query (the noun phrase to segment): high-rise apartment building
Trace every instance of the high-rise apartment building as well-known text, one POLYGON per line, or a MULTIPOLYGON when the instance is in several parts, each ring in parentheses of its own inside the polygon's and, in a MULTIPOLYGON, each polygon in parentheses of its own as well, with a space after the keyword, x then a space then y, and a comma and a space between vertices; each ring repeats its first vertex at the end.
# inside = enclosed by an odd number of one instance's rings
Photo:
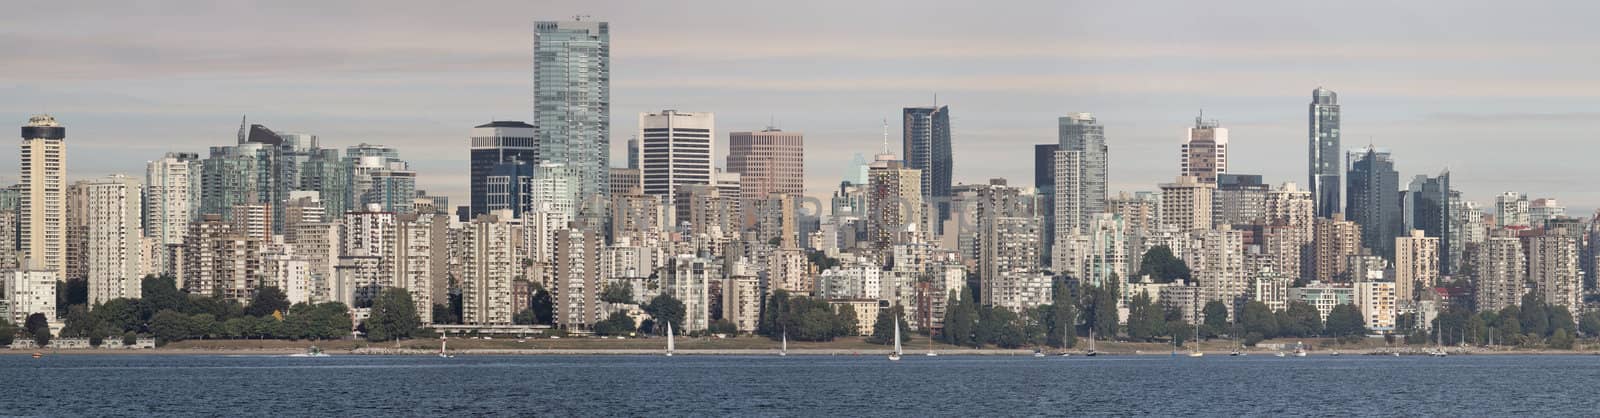
POLYGON ((1213 224, 1213 195, 1216 186, 1211 183, 1201 182, 1196 177, 1182 176, 1173 183, 1166 183, 1159 185, 1162 193, 1161 199, 1160 220, 1161 225, 1174 228, 1181 231, 1187 231, 1201 229, 1211 229, 1213 224))
POLYGON ((490 325, 512 324, 512 317, 521 309, 512 303, 512 281, 521 274, 521 261, 518 256, 518 249, 522 244, 521 228, 511 222, 509 211, 500 211, 492 214, 481 215, 463 227, 461 239, 465 249, 460 256, 462 266, 461 287, 463 312, 462 317, 463 324, 490 325))
POLYGON ((579 174, 579 196, 603 196, 609 192, 610 142, 610 40, 608 22, 581 20, 573 21, 541 21, 535 23, 534 68, 534 123, 538 128, 538 158, 568 164, 579 174))
POLYGON ((83 186, 86 198, 84 211, 87 222, 87 266, 90 306, 117 298, 138 299, 141 294, 141 280, 145 273, 145 261, 143 257, 143 232, 141 216, 144 190, 141 183, 135 178, 122 175, 114 175, 106 178, 87 181, 83 186))
POLYGON ((1476 263, 1475 271, 1476 277, 1475 288, 1476 306, 1478 311, 1497 311, 1509 306, 1518 306, 1525 292, 1526 264, 1525 255, 1521 239, 1498 230, 1494 236, 1486 238, 1484 242, 1475 246, 1477 252, 1472 258, 1476 263))
POLYGON ((921 185, 921 170, 907 168, 891 154, 880 154, 869 167, 867 230, 869 248, 879 256, 881 260, 885 259, 894 244, 917 240, 920 235, 918 228, 923 216, 923 207, 921 185))
POLYGON ((1056 168, 1055 198, 1059 207, 1074 208, 1068 211, 1077 219, 1063 219, 1060 211, 1056 215, 1056 233, 1086 228, 1094 215, 1106 211, 1106 202, 1108 198, 1108 148, 1103 127, 1091 113, 1073 113, 1058 119, 1058 147, 1061 152, 1077 152, 1076 158, 1069 156, 1069 160, 1076 160, 1076 164, 1067 164, 1065 173, 1062 166, 1058 161, 1056 168))
POLYGON ((1495 219, 1497 227, 1525 227, 1530 225, 1530 204, 1526 195, 1517 192, 1509 191, 1496 197, 1496 208, 1495 219))
POLYGON ((1440 238, 1426 236, 1425 231, 1413 229, 1407 236, 1395 238, 1396 253, 1394 262, 1396 291, 1396 297, 1403 302, 1412 302, 1419 298, 1422 290, 1433 288, 1437 284, 1439 276, 1440 238))
POLYGON ((602 234, 598 231, 574 229, 563 229, 555 232, 553 284, 551 293, 554 304, 553 312, 555 324, 565 329, 574 330, 589 329, 604 319, 599 297, 606 282, 600 271, 602 250, 605 246, 602 234))
MULTIPOLYGON (((922 107, 907 107, 903 109, 903 128, 902 155, 905 167, 920 170, 922 199, 924 203, 932 205, 935 213, 929 213, 929 223, 942 229, 942 222, 949 217, 950 208, 948 201, 951 191, 953 166, 949 110, 947 106, 926 106, 922 107)), ((934 235, 943 235, 942 230, 927 231, 934 235)))
POLYGON ((474 127, 471 132, 470 145, 470 217, 488 213, 496 208, 489 201, 489 178, 500 164, 520 162, 529 167, 539 162, 538 131, 534 126, 520 121, 493 121, 474 127))
POLYGON ((65 128, 49 115, 35 115, 21 128, 20 205, 19 251, 27 261, 26 267, 33 270, 55 271, 58 276, 66 271, 66 165, 65 128))
POLYGON ((1266 197, 1270 187, 1262 181, 1262 175, 1236 174, 1220 173, 1217 178, 1217 188, 1214 193, 1213 220, 1216 225, 1232 225, 1255 224, 1265 219, 1266 197))
POLYGON ((169 265, 177 248, 182 246, 189 222, 197 216, 200 203, 200 166, 198 153, 166 153, 163 158, 148 162, 146 167, 143 221, 147 245, 153 249, 148 263, 153 274, 171 274, 176 266, 169 265))
POLYGON ((639 114, 644 194, 659 196, 669 205, 673 204, 674 191, 680 186, 689 184, 714 185, 715 116, 708 112, 687 113, 668 109, 657 113, 643 113, 639 114))
POLYGON ((1336 92, 1319 87, 1313 91, 1308 113, 1309 140, 1308 144, 1309 156, 1308 166, 1309 172, 1308 185, 1317 206, 1317 217, 1327 218, 1340 211, 1341 171, 1340 107, 1336 92))
POLYGON ((1527 263, 1528 279, 1534 284, 1534 290, 1544 302, 1557 306, 1566 306, 1570 312, 1578 312, 1582 306, 1583 283, 1582 272, 1579 262, 1579 231, 1558 227, 1553 229, 1546 229, 1527 239, 1527 263))
POLYGON ((1345 213, 1347 219, 1360 225, 1362 234, 1361 241, 1363 246, 1377 255, 1389 260, 1394 258, 1394 238, 1400 236, 1403 223, 1398 185, 1398 174, 1394 167, 1394 163, 1388 152, 1372 148, 1368 148, 1350 152, 1347 182, 1348 188, 1348 202, 1345 213))
POLYGON ((1529 223, 1532 228, 1545 228, 1547 221, 1566 217, 1566 207, 1562 205, 1554 198, 1541 198, 1532 200, 1529 204, 1528 211, 1529 223))
POLYGON ((1198 181, 1206 183, 1216 183, 1218 175, 1227 172, 1227 159, 1228 129, 1220 127, 1218 121, 1204 121, 1203 116, 1195 118, 1195 126, 1188 129, 1188 135, 1181 147, 1181 159, 1180 176, 1195 177, 1198 181))
POLYGON ((1332 218, 1317 218, 1315 226, 1313 244, 1313 269, 1316 280, 1327 283, 1337 280, 1345 282, 1352 281, 1351 277, 1345 276, 1347 266, 1346 257, 1360 255, 1361 245, 1361 227, 1354 222, 1344 220, 1343 214, 1335 213, 1332 218))

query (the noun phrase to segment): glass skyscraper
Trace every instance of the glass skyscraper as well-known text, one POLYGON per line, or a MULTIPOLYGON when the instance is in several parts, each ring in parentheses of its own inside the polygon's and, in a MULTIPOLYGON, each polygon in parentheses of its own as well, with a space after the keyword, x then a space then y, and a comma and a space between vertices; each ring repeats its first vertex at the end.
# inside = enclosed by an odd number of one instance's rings
POLYGON ((535 110, 534 125, 538 127, 538 153, 542 160, 565 164, 573 168, 578 177, 577 196, 602 196, 609 193, 609 120, 610 41, 608 23, 579 20, 561 22, 545 21, 537 22, 534 52, 535 110))
POLYGON ((1090 113, 1076 113, 1058 118, 1059 151, 1080 152, 1076 173, 1055 173, 1058 177, 1073 181, 1076 185, 1055 184, 1056 200, 1068 199, 1068 205, 1076 208, 1079 219, 1057 219, 1058 234, 1075 230, 1086 230, 1090 220, 1096 214, 1105 212, 1107 198, 1108 164, 1108 149, 1104 134, 1104 129, 1090 113))
POLYGON ((929 107, 908 107, 903 109, 903 144, 904 165, 908 168, 921 170, 921 188, 924 202, 933 203, 937 206, 937 221, 932 223, 936 233, 942 234, 943 221, 949 218, 952 174, 952 161, 951 138, 948 106, 931 106, 929 107))
POLYGON ((1308 185, 1316 205, 1316 216, 1324 218, 1331 218, 1333 213, 1339 212, 1340 198, 1340 159, 1341 155, 1340 130, 1340 106, 1335 92, 1319 87, 1313 91, 1313 98, 1309 106, 1309 159, 1308 163, 1309 175, 1308 185))
POLYGON ((1348 201, 1345 214, 1347 219, 1360 225, 1362 246, 1372 250, 1374 254, 1393 261, 1395 238, 1400 236, 1403 221, 1399 199, 1398 174, 1394 167, 1394 163, 1388 151, 1370 148, 1351 151, 1349 155, 1348 186, 1348 201))

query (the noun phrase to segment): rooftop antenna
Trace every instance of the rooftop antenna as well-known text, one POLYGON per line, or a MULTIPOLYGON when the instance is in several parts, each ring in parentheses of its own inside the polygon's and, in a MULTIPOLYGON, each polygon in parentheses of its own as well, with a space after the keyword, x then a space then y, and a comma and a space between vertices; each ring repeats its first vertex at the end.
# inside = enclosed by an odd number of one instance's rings
POLYGON ((587 14, 578 14, 573 16, 573 20, 576 21, 584 21, 584 19, 587 19, 593 17, 587 14))
POLYGON ((882 154, 889 154, 890 152, 888 143, 889 141, 889 134, 887 121, 884 117, 882 127, 882 154))

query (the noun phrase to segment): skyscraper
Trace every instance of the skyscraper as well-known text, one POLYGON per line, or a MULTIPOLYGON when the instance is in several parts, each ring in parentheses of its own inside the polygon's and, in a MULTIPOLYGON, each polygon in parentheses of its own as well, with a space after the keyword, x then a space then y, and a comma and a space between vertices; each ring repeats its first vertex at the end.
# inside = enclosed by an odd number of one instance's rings
POLYGON ((1316 216, 1326 218, 1340 211, 1340 159, 1341 155, 1340 134, 1340 106, 1335 92, 1319 87, 1313 91, 1312 101, 1309 105, 1309 136, 1308 151, 1309 187, 1317 206, 1316 216))
POLYGON ((1180 231, 1204 230, 1212 229, 1215 184, 1201 182, 1196 178, 1188 176, 1180 176, 1175 183, 1165 183, 1160 185, 1162 193, 1160 215, 1160 225, 1174 227, 1180 231))
POLYGON ((1218 121, 1204 121, 1202 116, 1196 116, 1194 127, 1188 129, 1188 135, 1181 148, 1181 161, 1180 176, 1192 176, 1204 183, 1216 183, 1218 175, 1227 171, 1227 157, 1228 129, 1220 127, 1218 121))
POLYGON ((771 193, 798 195, 804 193, 804 138, 801 132, 787 132, 771 127, 758 132, 730 132, 730 151, 727 157, 727 172, 740 174, 741 208, 752 208, 754 202, 768 199, 771 193))
MULTIPOLYGON (((714 144, 715 132, 715 116, 709 112, 687 113, 668 109, 657 113, 641 113, 639 117, 640 136, 642 140, 643 190, 646 195, 660 196, 668 206, 672 206, 675 192, 678 186, 691 184, 714 185, 713 172, 713 158, 716 148, 714 144)), ((581 196, 592 196, 587 192, 582 192, 581 196)), ((579 168, 580 183, 582 174, 579 168)))
POLYGON ((1058 118, 1059 149, 1063 152, 1079 152, 1078 162, 1070 173, 1056 172, 1056 192, 1057 206, 1065 205, 1073 208, 1078 219, 1064 219, 1060 213, 1056 215, 1056 230, 1058 234, 1085 229, 1095 214, 1105 212, 1107 195, 1108 151, 1104 129, 1090 113, 1075 113, 1058 118), (1063 179, 1074 184, 1063 184, 1063 179))
POLYGON ((1395 270, 1396 298, 1403 302, 1415 301, 1421 295, 1417 291, 1421 289, 1430 289, 1436 285, 1440 272, 1440 238, 1427 236, 1423 230, 1411 229, 1409 235, 1395 238, 1396 242, 1395 270))
MULTIPOLYGON (((1432 179, 1423 174, 1415 177, 1403 194, 1402 201, 1403 231, 1420 230, 1428 237, 1439 238, 1436 260, 1440 263, 1436 270, 1440 274, 1452 274, 1451 266, 1455 264, 1462 244, 1460 232, 1454 229, 1451 199, 1452 194, 1449 171, 1445 171, 1432 179)), ((1402 293, 1407 289, 1400 289, 1402 293)))
POLYGON ((1361 225, 1361 245, 1388 260, 1394 260, 1394 238, 1400 236, 1402 223, 1398 187, 1398 176, 1389 152, 1372 148, 1350 151, 1348 177, 1348 202, 1345 213, 1349 220, 1361 225))
POLYGON ((1035 144, 1034 149, 1034 184, 1040 199, 1039 203, 1041 220, 1040 227, 1041 256, 1040 265, 1050 266, 1055 236, 1055 154, 1060 148, 1059 144, 1035 144))
MULTIPOLYGON (((921 191, 924 203, 934 203, 938 218, 929 220, 937 228, 942 228, 943 221, 949 218, 950 209, 948 201, 951 193, 952 165, 951 135, 948 106, 928 106, 924 107, 908 107, 903 109, 903 152, 905 168, 921 170, 921 191)), ((935 234, 944 234, 941 230, 928 231, 935 234)))
POLYGON ((117 298, 139 298, 141 294, 141 281, 145 266, 143 258, 141 218, 143 189, 138 179, 118 174, 106 178, 87 181, 82 187, 86 196, 84 204, 87 223, 87 272, 89 288, 89 303, 93 305, 117 298))
POLYGON ((610 44, 608 23, 582 20, 560 22, 546 21, 537 22, 534 51, 535 123, 538 127, 538 155, 541 159, 567 164, 579 174, 579 196, 604 196, 609 192, 610 142, 610 89, 610 44))
POLYGON ((24 268, 56 272, 58 276, 65 273, 66 231, 65 205, 66 179, 66 167, 65 128, 49 115, 34 115, 21 129, 21 164, 19 172, 21 190, 20 209, 20 252, 28 261, 24 268))
POLYGON ((487 179, 498 164, 511 162, 522 162, 526 166, 531 167, 539 162, 539 157, 537 129, 533 126, 519 121, 492 121, 492 122, 474 127, 471 133, 470 201, 470 216, 475 216, 488 213, 493 210, 488 202, 487 179))
POLYGON ((916 237, 916 228, 923 214, 920 185, 921 170, 907 168, 892 154, 880 154, 870 166, 868 174, 869 180, 868 192, 867 235, 870 250, 885 261, 894 244, 906 242, 916 237))

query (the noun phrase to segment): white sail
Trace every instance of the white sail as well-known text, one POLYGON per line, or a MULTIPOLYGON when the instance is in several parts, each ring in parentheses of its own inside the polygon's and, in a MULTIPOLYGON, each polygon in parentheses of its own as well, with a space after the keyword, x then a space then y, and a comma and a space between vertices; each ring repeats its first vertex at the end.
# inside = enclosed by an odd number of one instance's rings
POLYGON ((783 334, 782 347, 782 352, 785 353, 787 352, 787 341, 786 330, 783 334))
POLYGON ((894 352, 897 356, 903 354, 901 343, 901 339, 899 329, 898 317, 895 318, 894 333, 894 352))
POLYGON ((672 355, 674 348, 674 335, 672 326, 671 326, 670 321, 667 325, 667 332, 668 336, 667 345, 667 355, 672 355))

